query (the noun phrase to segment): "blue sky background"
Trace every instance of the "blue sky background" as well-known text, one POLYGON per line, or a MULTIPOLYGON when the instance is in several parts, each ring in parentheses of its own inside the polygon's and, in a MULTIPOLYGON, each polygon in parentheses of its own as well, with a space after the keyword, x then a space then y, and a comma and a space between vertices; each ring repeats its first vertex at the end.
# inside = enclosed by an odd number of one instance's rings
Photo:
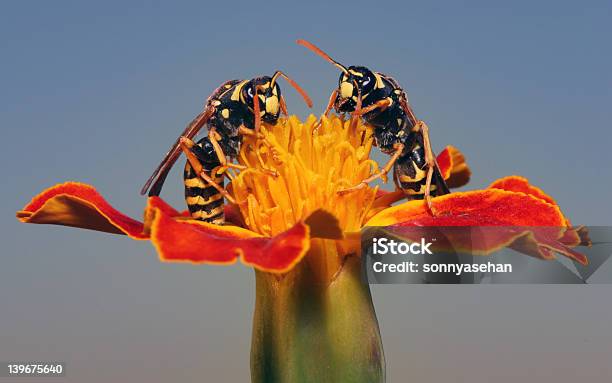
MULTIPOLYGON (((395 76, 405 88, 418 115, 429 123, 435 149, 451 143, 465 152, 474 174, 469 188, 480 188, 503 175, 520 174, 552 194, 575 223, 610 225, 611 160, 612 68, 610 2, 525 1, 507 2, 357 2, 346 3, 282 2, 129 2, 8 1, 0 3, 0 109, 2 132, 0 162, 4 181, 0 205, 2 252, 0 259, 0 359, 57 359, 69 362, 68 381, 199 381, 205 373, 222 381, 245 381, 248 376, 248 351, 254 282, 250 269, 159 264, 150 245, 98 233, 51 227, 19 225, 13 216, 35 193, 59 181, 76 180, 94 184, 116 207, 138 218, 146 201, 137 193, 163 154, 216 86, 230 78, 248 78, 282 69, 300 83, 315 100, 314 114, 321 113, 339 73, 330 65, 294 43, 296 38, 310 39, 345 64, 361 64, 395 76)), ((375 286, 374 293, 386 347, 390 382, 403 381, 407 375, 425 383, 446 379, 475 382, 529 380, 564 382, 579 376, 585 381, 602 381, 596 377, 612 376, 612 367, 603 362, 612 351, 610 287, 544 286, 494 287, 375 286)), ((163 196, 178 207, 183 205, 179 170, 167 182, 163 196)), ((292 90, 285 86, 290 112, 305 117, 309 112, 292 90)))

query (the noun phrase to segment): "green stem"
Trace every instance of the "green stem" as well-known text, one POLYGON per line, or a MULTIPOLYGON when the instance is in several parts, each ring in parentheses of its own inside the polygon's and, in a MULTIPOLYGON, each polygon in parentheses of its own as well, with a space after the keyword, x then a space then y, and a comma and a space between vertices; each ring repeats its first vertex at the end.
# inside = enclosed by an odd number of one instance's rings
POLYGON ((302 262, 286 275, 279 276, 262 272, 256 272, 256 295, 251 354, 251 374, 253 383, 273 382, 294 383, 300 382, 335 383, 354 382, 373 383, 384 382, 384 357, 378 325, 372 302, 369 286, 361 281, 359 257, 347 257, 331 280, 323 283, 311 262, 302 262))

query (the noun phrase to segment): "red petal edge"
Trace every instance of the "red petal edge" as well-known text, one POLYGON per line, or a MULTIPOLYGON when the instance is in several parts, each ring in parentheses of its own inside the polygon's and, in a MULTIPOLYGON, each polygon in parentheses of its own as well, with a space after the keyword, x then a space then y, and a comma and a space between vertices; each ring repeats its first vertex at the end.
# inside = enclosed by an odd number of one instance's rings
POLYGON ((15 215, 23 223, 51 224, 69 226, 117 234, 123 234, 138 240, 147 239, 148 235, 143 232, 143 223, 128 217, 115 209, 90 185, 74 182, 66 182, 47 189, 33 198, 31 202, 15 215))
MULTIPOLYGON (((530 184, 527 178, 521 176, 511 175, 494 181, 488 188, 491 189, 498 189, 524 193, 533 196, 553 205, 558 206, 555 200, 539 188, 530 184)), ((580 245, 587 246, 591 246, 591 241, 588 235, 588 231, 586 228, 580 227, 573 228, 569 219, 565 216, 566 225, 568 228, 559 240, 563 244, 571 247, 580 245)))
POLYGON ((524 253, 546 259, 550 259, 552 250, 584 264, 588 262, 585 256, 569 248, 562 240, 566 231, 565 220, 558 207, 532 195, 492 188, 484 190, 465 192, 459 192, 432 199, 433 208, 436 213, 432 216, 423 201, 412 201, 384 210, 372 218, 365 226, 421 226, 426 227, 477 226, 482 227, 497 226, 479 241, 459 236, 451 241, 455 246, 475 254, 489 254, 505 246, 510 246, 524 253))
POLYGON ((176 220, 169 216, 159 209, 156 208, 151 226, 151 240, 157 250, 162 261, 175 262, 189 262, 197 264, 234 264, 239 257, 244 264, 266 272, 281 273, 286 272, 301 260, 307 252, 310 246, 309 227, 303 223, 298 223, 287 231, 271 238, 266 238, 248 230, 233 226, 222 226, 191 220, 176 220))
POLYGON ((554 199, 548 195, 541 189, 530 184, 527 178, 521 176, 513 175, 505 177, 499 179, 490 184, 488 188, 490 189, 492 188, 523 193, 528 194, 541 199, 553 205, 557 205, 554 199))
POLYGON ((457 188, 465 185, 468 183, 471 176, 471 171, 466 162, 464 155, 455 147, 451 145, 447 145, 437 156, 436 161, 441 174, 445 180, 449 188, 457 188))

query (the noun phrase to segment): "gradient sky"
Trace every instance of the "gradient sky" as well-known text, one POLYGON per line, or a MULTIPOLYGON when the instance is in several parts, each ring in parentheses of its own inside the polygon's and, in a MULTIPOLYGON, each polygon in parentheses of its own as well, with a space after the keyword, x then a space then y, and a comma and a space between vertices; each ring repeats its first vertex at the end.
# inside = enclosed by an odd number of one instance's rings
MULTIPOLYGON (((250 78, 282 69, 300 83, 315 100, 314 114, 321 112, 339 76, 335 68, 294 43, 296 38, 309 38, 345 64, 362 64, 392 75, 404 86, 419 117, 428 122, 435 150, 451 143, 465 152, 474 174, 469 188, 483 187, 501 175, 522 174, 551 194, 576 224, 611 225, 611 178, 612 64, 612 6, 610 2, 525 1, 507 2, 357 2, 346 3, 282 2, 125 2, 7 1, 0 4, 0 110, 3 139, 0 161, 4 181, 0 206, 2 249, 0 260, 0 360, 62 360, 68 362, 68 382, 130 381, 134 382, 183 381, 247 381, 254 282, 250 269, 159 264, 150 245, 104 234, 57 227, 20 225, 13 216, 35 193, 59 181, 76 180, 93 184, 119 209, 140 218, 146 200, 137 193, 165 151, 215 87, 228 78, 250 78)), ((374 286, 374 297, 383 333, 390 382, 488 381, 599 382, 612 375, 611 286, 414 286, 374 286)), ((176 206, 183 206, 180 171, 172 173, 162 195, 176 206)), ((309 112, 292 90, 285 86, 290 112, 305 117, 309 112)))

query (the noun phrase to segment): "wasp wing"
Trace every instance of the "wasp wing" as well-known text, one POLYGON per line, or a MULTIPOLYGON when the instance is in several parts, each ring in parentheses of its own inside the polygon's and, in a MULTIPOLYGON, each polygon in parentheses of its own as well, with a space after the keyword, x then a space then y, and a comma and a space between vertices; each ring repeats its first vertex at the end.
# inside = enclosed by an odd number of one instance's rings
POLYGON ((209 105, 205 110, 193 119, 187 126, 181 135, 166 154, 161 162, 147 181, 141 190, 141 195, 145 195, 148 191, 148 196, 158 196, 160 193, 164 182, 169 172, 181 153, 180 142, 180 137, 184 136, 190 139, 196 136, 199 131, 207 122, 213 114, 215 110, 215 108, 209 105))

